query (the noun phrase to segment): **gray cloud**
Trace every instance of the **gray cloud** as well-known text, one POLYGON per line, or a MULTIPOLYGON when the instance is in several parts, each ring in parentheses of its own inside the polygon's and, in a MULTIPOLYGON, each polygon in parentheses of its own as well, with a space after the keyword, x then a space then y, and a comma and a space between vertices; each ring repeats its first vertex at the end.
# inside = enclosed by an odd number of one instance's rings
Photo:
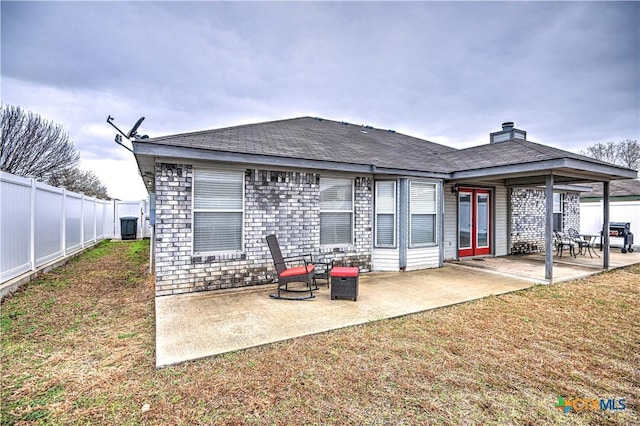
POLYGON ((84 154, 93 158, 122 156, 108 127, 98 132, 108 113, 125 129, 142 115, 148 117, 141 128, 151 136, 303 115, 314 115, 389 128, 461 147, 487 142, 489 132, 497 130, 503 120, 513 120, 534 140, 576 151, 596 142, 640 137, 640 44, 637 29, 640 25, 640 2, 543 2, 311 3, 149 2, 2 2, 2 102, 19 104, 63 122, 84 154))

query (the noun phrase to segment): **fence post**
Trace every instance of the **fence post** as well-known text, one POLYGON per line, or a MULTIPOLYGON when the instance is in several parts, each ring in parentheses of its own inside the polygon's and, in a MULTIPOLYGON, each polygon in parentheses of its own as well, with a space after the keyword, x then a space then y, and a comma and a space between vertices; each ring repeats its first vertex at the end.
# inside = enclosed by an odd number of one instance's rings
POLYGON ((85 248, 84 237, 84 232, 85 212, 84 214, 85 207, 84 209, 85 203, 85 197, 83 193, 81 196, 81 210, 80 214, 81 218, 80 224, 81 224, 80 236, 81 242, 81 248, 83 249, 85 248))
POLYGON ((35 252, 35 213, 36 189, 36 180, 33 178, 30 179, 31 184, 30 203, 30 257, 31 269, 32 271, 36 269, 35 252))
POLYGON ((119 211, 118 213, 119 207, 119 202, 118 200, 114 200, 114 210, 113 221, 113 225, 114 239, 117 234, 117 223, 116 225, 117 220, 119 217, 119 211))
POLYGON ((93 206, 93 243, 95 244, 97 241, 97 198, 94 197, 93 206))
POLYGON ((62 257, 66 256, 66 212, 67 192, 66 188, 63 188, 62 196, 62 200, 61 231, 61 247, 62 257))

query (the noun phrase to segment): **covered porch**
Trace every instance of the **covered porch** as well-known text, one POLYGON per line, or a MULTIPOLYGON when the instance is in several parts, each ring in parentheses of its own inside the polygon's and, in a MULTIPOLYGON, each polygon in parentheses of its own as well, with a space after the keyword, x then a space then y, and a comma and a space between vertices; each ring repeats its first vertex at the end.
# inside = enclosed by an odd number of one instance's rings
MULTIPOLYGON (((586 263, 601 270, 606 270, 613 266, 612 262, 609 233, 610 213, 609 198, 610 184, 612 180, 635 178, 638 172, 607 163, 541 145, 525 142, 511 141, 491 144, 483 149, 484 159, 476 160, 473 165, 465 165, 465 170, 455 171, 448 183, 452 188, 452 192, 458 193, 459 188, 465 187, 484 188, 506 188, 505 212, 506 224, 496 222, 494 213, 492 242, 501 242, 505 238, 507 251, 499 254, 511 254, 512 218, 512 201, 511 196, 513 188, 528 188, 539 189, 544 192, 544 245, 540 247, 544 261, 544 273, 541 281, 548 283, 564 279, 560 272, 553 269, 561 265, 554 257, 555 249, 553 239, 554 206, 553 201, 554 190, 572 188, 577 191, 582 185, 597 182, 603 184, 603 249, 599 257, 588 261, 580 258, 580 263, 586 263), (499 236, 495 233, 495 229, 502 227, 502 232, 499 236)), ((479 148, 475 147, 466 150, 471 154, 479 148)), ((457 259, 466 259, 460 255, 457 259)))
MULTIPOLYGON (((545 277, 546 258, 545 253, 535 253, 533 254, 519 254, 497 257, 471 258, 458 261, 452 261, 450 263, 477 270, 481 270, 497 274, 531 280, 536 283, 548 285, 549 281, 545 277)), ((553 255, 554 269, 553 267, 554 277, 553 282, 557 283, 586 277, 602 271, 602 258, 585 255, 578 255, 574 258, 566 253, 561 257, 553 255)), ((610 264, 609 269, 615 269, 640 262, 640 255, 638 251, 622 254, 619 248, 613 248, 610 252, 610 264)))

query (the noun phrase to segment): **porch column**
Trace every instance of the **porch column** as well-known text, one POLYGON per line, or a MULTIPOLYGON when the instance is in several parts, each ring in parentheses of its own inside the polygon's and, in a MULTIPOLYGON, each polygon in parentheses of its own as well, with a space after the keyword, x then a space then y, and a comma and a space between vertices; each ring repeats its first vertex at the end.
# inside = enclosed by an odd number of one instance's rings
POLYGON ((549 174, 546 178, 545 194, 546 200, 546 215, 545 238, 545 279, 551 283, 553 279, 553 239, 552 235, 553 229, 553 196, 554 178, 552 174, 549 174))
POLYGON ((609 197, 610 185, 608 181, 603 183, 603 240, 603 269, 609 269, 610 263, 610 246, 609 225, 610 219, 609 215, 610 211, 609 206, 609 197))
MULTIPOLYGON (((507 253, 512 255, 512 228, 513 230, 512 221, 512 187, 509 185, 506 186, 507 196, 507 253)), ((497 203, 493 202, 494 206, 497 203)))

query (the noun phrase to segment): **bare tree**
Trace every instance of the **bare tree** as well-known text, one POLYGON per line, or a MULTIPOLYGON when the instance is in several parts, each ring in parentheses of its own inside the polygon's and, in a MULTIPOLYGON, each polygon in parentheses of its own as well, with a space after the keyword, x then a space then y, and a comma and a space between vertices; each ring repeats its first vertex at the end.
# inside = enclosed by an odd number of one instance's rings
POLYGON ((29 111, 24 111, 19 106, 3 105, 0 108, 0 129, 1 133, 0 148, 0 170, 22 176, 33 177, 44 182, 48 182, 57 174, 76 168, 80 157, 68 135, 60 125, 44 119, 40 116, 29 111))
POLYGON ((637 140, 626 139, 626 140, 617 142, 597 143, 589 147, 584 151, 582 153, 593 158, 635 170, 640 169, 640 146, 637 140))
POLYGON ((63 187, 71 191, 81 193, 90 196, 103 199, 110 199, 106 187, 94 173, 90 171, 85 171, 74 168, 55 175, 48 183, 54 186, 63 187))

